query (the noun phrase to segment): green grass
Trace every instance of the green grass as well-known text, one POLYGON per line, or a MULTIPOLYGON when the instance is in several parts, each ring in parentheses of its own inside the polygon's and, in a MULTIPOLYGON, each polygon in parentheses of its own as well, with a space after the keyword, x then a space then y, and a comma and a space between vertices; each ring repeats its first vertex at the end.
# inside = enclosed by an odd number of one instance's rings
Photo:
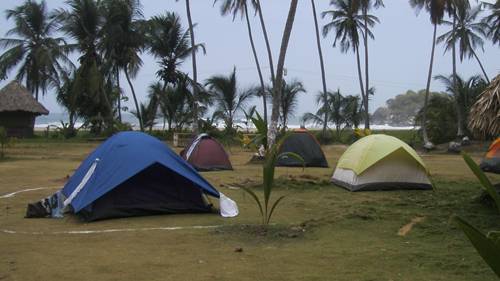
MULTIPOLYGON (((92 142, 21 142, 7 150, 9 160, 0 162, 0 195, 26 188, 49 187, 53 189, 21 193, 14 197, 0 200, 0 228, 30 233, 41 231, 43 235, 0 233, 0 280, 44 280, 69 278, 76 280, 322 280, 497 280, 493 273, 475 251, 465 236, 450 218, 458 214, 485 232, 500 229, 499 216, 492 207, 481 203, 479 184, 459 155, 427 154, 422 156, 434 176, 437 188, 433 191, 407 191, 351 193, 330 184, 329 180, 336 162, 347 146, 343 145, 324 146, 330 169, 278 168, 272 198, 287 195, 273 216, 273 224, 267 229, 261 227, 259 213, 251 197, 241 190, 233 189, 238 186, 250 187, 261 195, 261 165, 246 165, 252 153, 232 146, 231 157, 235 171, 216 172, 203 174, 215 187, 238 202, 241 214, 236 219, 224 219, 215 214, 170 215, 108 220, 86 224, 71 215, 61 219, 23 219, 26 205, 54 192, 98 143, 92 142), (213 229, 187 229, 172 231, 161 230, 96 234, 52 234, 56 232, 74 230, 93 230, 197 225, 215 225, 220 227, 213 229), (425 217, 423 221, 416 224, 406 236, 399 236, 397 231, 416 217, 425 217)), ((472 153, 476 162, 483 152, 472 153)), ((500 177, 492 177, 492 182, 500 182, 500 177)))

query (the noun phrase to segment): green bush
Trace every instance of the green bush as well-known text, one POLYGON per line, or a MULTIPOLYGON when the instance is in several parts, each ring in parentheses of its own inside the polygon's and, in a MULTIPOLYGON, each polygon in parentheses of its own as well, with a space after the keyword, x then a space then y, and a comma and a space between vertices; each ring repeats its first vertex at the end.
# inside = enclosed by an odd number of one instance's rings
MULTIPOLYGON (((451 141, 455 138, 457 130, 457 123, 456 108, 454 100, 449 96, 445 94, 434 94, 429 101, 427 113, 427 123, 426 128, 431 142, 438 144, 445 143, 451 141)), ((416 124, 421 124, 423 109, 416 115, 416 124)))

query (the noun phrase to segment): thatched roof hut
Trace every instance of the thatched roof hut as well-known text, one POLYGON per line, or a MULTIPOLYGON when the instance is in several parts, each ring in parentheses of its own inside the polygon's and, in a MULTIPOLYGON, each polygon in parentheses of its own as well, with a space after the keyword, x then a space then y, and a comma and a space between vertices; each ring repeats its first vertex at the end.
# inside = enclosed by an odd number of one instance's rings
POLYGON ((494 138, 500 136, 500 75, 498 75, 490 84, 483 93, 481 93, 476 103, 471 107, 469 126, 473 133, 479 137, 488 138, 494 138))
POLYGON ((9 136, 18 137, 27 137, 33 135, 33 133, 35 118, 40 115, 47 115, 49 112, 43 105, 36 101, 28 90, 17 81, 13 81, 0 90, 0 126, 5 127, 9 136))

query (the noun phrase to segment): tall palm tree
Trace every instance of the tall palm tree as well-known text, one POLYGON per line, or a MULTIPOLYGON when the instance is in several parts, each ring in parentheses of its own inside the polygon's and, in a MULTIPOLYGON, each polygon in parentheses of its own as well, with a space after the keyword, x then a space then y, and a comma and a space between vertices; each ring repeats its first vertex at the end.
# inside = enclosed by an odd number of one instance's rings
POLYGON ((156 16, 150 18, 146 33, 147 47, 149 51, 158 61, 160 68, 157 72, 157 76, 164 82, 163 87, 166 88, 167 84, 174 84, 185 75, 178 68, 187 58, 200 49, 205 52, 204 44, 197 44, 191 47, 189 30, 183 30, 179 16, 173 12, 168 12, 164 15, 156 16))
POLYGON ((206 81, 206 85, 213 96, 216 107, 217 115, 221 116, 225 123, 226 129, 231 130, 234 128, 234 119, 236 114, 244 109, 246 102, 253 96, 254 92, 250 90, 248 91, 242 91, 238 89, 236 74, 236 68, 227 76, 217 75, 211 77, 206 81))
MULTIPOLYGON (((186 15, 187 15, 190 37, 191 44, 191 48, 195 48, 196 44, 195 42, 194 27, 192 20, 190 4, 190 0, 185 0, 186 15)), ((198 117, 199 119, 198 105, 195 98, 193 101, 193 130, 195 134, 198 134, 198 117)), ((193 76, 193 81, 194 85, 198 84, 196 52, 192 52, 191 55, 192 60, 193 76)), ((194 97, 197 97, 199 94, 199 88, 194 86, 193 93, 194 97)))
POLYGON ((427 79, 426 87, 424 104, 422 112, 422 126, 421 126, 424 145, 426 148, 431 149, 434 147, 430 141, 426 127, 427 121, 427 110, 429 101, 430 87, 432 76, 434 59, 436 42, 437 32, 437 26, 442 23, 446 7, 446 3, 441 0, 409 0, 410 5, 419 12, 424 9, 429 13, 431 22, 433 25, 433 35, 429 69, 427 79))
MULTIPOLYGON (((319 59, 320 63, 320 67, 321 73, 323 92, 322 90, 324 103, 327 103, 327 90, 326 77, 324 63, 323 55, 321 45, 319 28, 316 9, 315 2, 314 0, 311 0, 311 5, 312 9, 315 28, 316 41, 317 45, 319 59)), ((328 114, 325 110, 323 120, 323 137, 326 138, 327 132, 328 114)))
POLYGON ((276 76, 275 83, 273 87, 272 105, 271 123, 269 127, 268 134, 268 147, 271 147, 275 144, 276 140, 280 108, 280 98, 283 85, 284 65, 290 37, 292 31, 296 13, 298 2, 298 0, 291 0, 288 14, 283 33, 277 67, 276 72, 276 76))
MULTIPOLYGON (((104 60, 116 80, 117 86, 121 93, 120 82, 120 71, 124 73, 133 96, 136 112, 140 111, 135 90, 131 81, 131 77, 136 77, 137 73, 142 65, 142 61, 139 54, 144 48, 144 37, 141 29, 142 17, 143 17, 142 10, 139 0, 110 0, 103 3, 104 22, 102 36, 100 40, 100 49, 102 49, 104 60)), ((144 125, 141 119, 141 113, 136 116, 139 120, 140 130, 144 131, 144 125)), ((119 119, 121 122, 121 98, 118 98, 118 105, 119 119)))
POLYGON ((46 2, 42 0, 40 3, 30 0, 26 0, 23 4, 13 9, 5 11, 7 21, 12 19, 15 23, 15 27, 6 32, 6 36, 13 36, 17 38, 4 38, 0 39, 0 48, 10 48, 0 56, 0 79, 7 79, 9 73, 14 67, 19 66, 16 79, 21 81, 24 80, 27 88, 34 94, 38 101, 40 91, 43 96, 52 85, 59 84, 59 73, 63 68, 61 63, 72 65, 67 57, 68 49, 65 40, 61 37, 52 37, 57 30, 58 19, 51 17, 48 12, 46 2))
MULTIPOLYGON (((253 37, 253 33, 249 17, 248 10, 248 1, 249 1, 252 6, 260 12, 260 3, 257 7, 257 2, 254 0, 221 0, 222 2, 220 9, 220 11, 223 16, 227 15, 232 14, 234 20, 239 13, 243 19, 243 16, 246 20, 247 30, 248 34, 253 55, 256 66, 260 84, 262 93, 265 93, 266 88, 262 72, 255 45, 253 37)), ((267 99, 265 94, 261 94, 264 110, 264 119, 267 123, 267 99)), ((217 0, 214 1, 217 2, 217 0)))
POLYGON ((305 93, 306 91, 301 81, 296 80, 292 80, 290 83, 284 82, 283 90, 281 92, 281 104, 280 102, 282 124, 283 126, 283 130, 286 130, 288 122, 289 117, 293 115, 298 103, 298 95, 301 93, 305 93))
MULTIPOLYGON (((369 63, 368 38, 369 34, 368 30, 369 26, 368 22, 369 18, 368 11, 374 8, 384 7, 384 4, 382 0, 357 0, 354 5, 358 5, 362 12, 364 23, 364 28, 363 37, 365 53, 365 93, 369 93, 370 88, 369 77, 369 63)), ((368 110, 369 106, 368 104, 369 98, 369 94, 364 101, 365 113, 365 128, 370 128, 370 122, 368 110)), ((378 22, 379 22, 378 18, 373 18, 378 22)))
MULTIPOLYGON (((72 90, 78 95, 84 97, 91 102, 97 107, 89 112, 87 119, 94 119, 95 115, 100 115, 110 126, 113 118, 111 98, 106 91, 104 77, 102 59, 98 51, 98 44, 99 40, 102 36, 102 27, 104 20, 102 14, 102 7, 99 2, 92 0, 67 0, 70 10, 61 9, 57 11, 58 16, 63 22, 60 28, 67 35, 76 41, 75 48, 81 55, 78 59, 80 66, 76 71, 76 75, 72 90)), ((97 129, 102 126, 96 125, 97 129)))
POLYGON ((484 20, 489 26, 488 35, 492 40, 494 44, 500 44, 500 0, 497 0, 495 4, 493 4, 482 2, 482 4, 487 6, 491 11, 491 14, 487 16, 484 20))
MULTIPOLYGON (((460 62, 466 57, 470 58, 474 57, 477 61, 482 71, 484 76, 488 83, 490 82, 487 74, 475 50, 480 47, 484 52, 484 41, 482 37, 487 35, 486 34, 488 26, 485 22, 478 22, 476 20, 481 11, 480 5, 473 8, 468 7, 468 5, 460 4, 456 6, 456 20, 455 27, 437 38, 438 43, 444 42, 446 46, 445 51, 452 49, 458 42, 460 62)), ((452 26, 454 24, 449 21, 443 21, 444 24, 452 26)))
POLYGON ((369 15, 363 16, 358 13, 359 9, 355 1, 357 0, 332 0, 330 5, 334 6, 335 10, 326 11, 322 13, 323 17, 331 16, 331 21, 323 27, 323 35, 327 36, 330 31, 335 30, 335 37, 333 46, 335 47, 339 39, 341 51, 345 53, 352 49, 356 56, 357 65, 360 89, 365 107, 365 118, 369 119, 368 102, 369 96, 369 92, 365 90, 362 74, 359 50, 360 37, 360 33, 366 33, 370 38, 374 38, 374 37, 369 27, 373 27, 378 20, 375 16, 369 15))
MULTIPOLYGON (((262 31, 263 31, 264 40, 266 45, 267 52, 269 63, 271 78, 272 84, 274 88, 275 77, 275 73, 273 59, 269 40, 263 14, 262 9, 260 2, 260 0, 253 0, 251 1, 255 1, 254 9, 255 7, 256 9, 256 13, 258 13, 260 21, 262 31)), ((267 114, 267 109, 266 107, 265 113, 267 114)))

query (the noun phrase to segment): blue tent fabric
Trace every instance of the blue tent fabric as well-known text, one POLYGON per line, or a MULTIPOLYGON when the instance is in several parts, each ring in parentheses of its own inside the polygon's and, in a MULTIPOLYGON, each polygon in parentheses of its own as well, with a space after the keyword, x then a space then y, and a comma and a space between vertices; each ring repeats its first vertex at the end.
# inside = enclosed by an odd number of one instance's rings
POLYGON ((96 169, 84 187, 79 191, 70 204, 75 213, 85 208, 101 197, 129 179, 152 165, 157 163, 192 182, 204 192, 215 197, 219 198, 220 194, 213 186, 202 177, 198 173, 194 168, 174 152, 166 145, 157 139, 149 135, 138 132, 122 132, 113 136, 101 145, 86 158, 72 176, 62 190, 64 196, 69 197, 81 182, 93 163, 97 161, 96 169))

